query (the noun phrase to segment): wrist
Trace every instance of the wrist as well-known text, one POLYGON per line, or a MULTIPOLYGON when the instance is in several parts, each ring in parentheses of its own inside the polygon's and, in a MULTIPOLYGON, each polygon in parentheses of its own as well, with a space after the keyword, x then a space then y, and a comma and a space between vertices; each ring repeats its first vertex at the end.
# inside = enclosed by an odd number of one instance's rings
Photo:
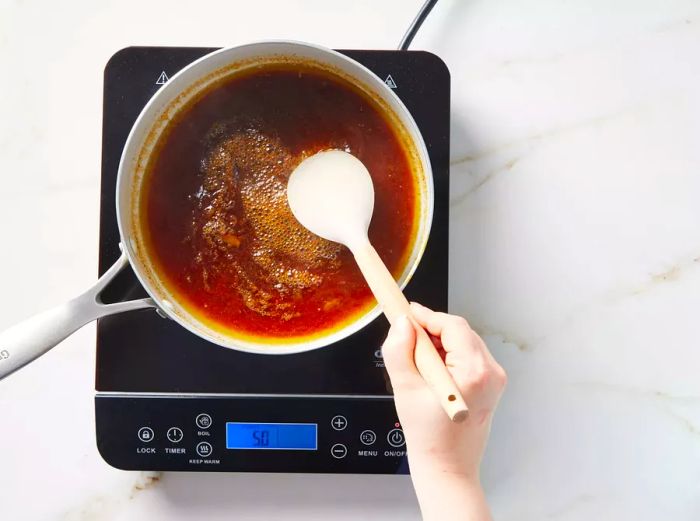
POLYGON ((433 465, 423 465, 419 464, 417 468, 411 467, 411 475, 424 521, 491 521, 491 517, 478 471, 472 473, 462 472, 442 471, 433 465))
POLYGON ((411 475, 415 478, 424 478, 430 480, 448 480, 457 481, 470 486, 481 486, 480 473, 478 468, 467 468, 463 465, 457 464, 453 462, 442 462, 431 459, 411 458, 409 455, 409 464, 411 475))
POLYGON ((480 477, 479 464, 476 462, 469 462, 468 459, 456 454, 417 453, 409 451, 408 456, 410 470, 412 475, 417 473, 435 478, 442 476, 449 477, 466 481, 470 483, 480 483, 480 477))

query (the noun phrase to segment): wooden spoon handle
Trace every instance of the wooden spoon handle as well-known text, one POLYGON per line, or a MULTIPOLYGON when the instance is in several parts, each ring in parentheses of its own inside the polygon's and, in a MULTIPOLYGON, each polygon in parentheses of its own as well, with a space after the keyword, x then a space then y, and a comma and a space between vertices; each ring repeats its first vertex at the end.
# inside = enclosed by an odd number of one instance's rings
POLYGON ((416 327, 417 336, 416 340, 415 361, 417 369, 436 395, 451 420, 458 422, 464 420, 468 414, 468 409, 458 388, 430 338, 425 330, 412 319, 410 304, 372 245, 368 241, 360 246, 353 248, 353 254, 360 269, 389 322, 393 324, 401 315, 407 315, 413 322, 416 327))

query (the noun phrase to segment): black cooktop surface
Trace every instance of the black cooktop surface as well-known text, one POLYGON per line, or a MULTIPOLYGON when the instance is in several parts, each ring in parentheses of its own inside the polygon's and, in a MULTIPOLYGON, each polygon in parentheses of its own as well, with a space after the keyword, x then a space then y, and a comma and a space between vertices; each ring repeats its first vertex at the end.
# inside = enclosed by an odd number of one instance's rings
MULTIPOLYGON (((289 355, 257 355, 226 349, 201 339, 170 320, 161 318, 156 312, 149 309, 100 319, 97 326, 96 390, 112 392, 216 393, 279 394, 290 395, 388 395, 391 389, 378 351, 389 327, 381 316, 361 331, 335 344, 311 352, 289 355)), ((393 87, 414 117, 425 139, 432 164, 435 189, 434 218, 428 245, 420 264, 406 291, 408 298, 445 311, 447 305, 448 259, 449 141, 449 73, 443 62, 432 54, 419 51, 344 51, 345 54, 362 63, 393 87)), ((119 236, 116 219, 115 192, 119 160, 130 129, 145 104, 168 78, 194 60, 216 49, 204 48, 131 47, 116 53, 106 66, 104 80, 103 135, 100 222, 99 268, 101 275, 119 256, 119 236)), ((103 294, 106 302, 147 296, 131 270, 126 269, 103 294)))

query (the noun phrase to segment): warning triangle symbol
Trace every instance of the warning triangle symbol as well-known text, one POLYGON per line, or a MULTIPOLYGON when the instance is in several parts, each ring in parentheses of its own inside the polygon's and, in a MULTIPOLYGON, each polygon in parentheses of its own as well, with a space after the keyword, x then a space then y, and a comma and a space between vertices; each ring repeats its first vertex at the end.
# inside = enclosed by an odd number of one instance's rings
POLYGON ((394 80, 390 73, 384 81, 387 86, 392 89, 396 89, 397 87, 397 85, 394 80))
POLYGON ((157 85, 164 85, 169 79, 165 72, 166 71, 162 71, 156 82, 157 85))

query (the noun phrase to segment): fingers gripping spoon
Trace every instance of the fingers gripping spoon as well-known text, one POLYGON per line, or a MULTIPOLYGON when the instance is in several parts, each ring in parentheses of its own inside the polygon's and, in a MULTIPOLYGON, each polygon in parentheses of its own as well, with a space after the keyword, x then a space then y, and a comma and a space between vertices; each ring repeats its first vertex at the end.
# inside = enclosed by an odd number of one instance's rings
MULTIPOLYGON (((411 316, 410 305, 391 274, 369 241, 368 232, 374 206, 374 188, 368 171, 361 161, 349 153, 337 149, 317 153, 301 162, 290 176, 287 195, 292 212, 302 225, 322 238, 343 244, 350 249, 363 275, 389 322, 393 324, 401 315, 411 316)), ((415 356, 416 367, 436 395, 449 417, 454 421, 460 421, 466 418, 468 409, 457 387, 427 333, 415 323, 417 334, 415 356)))

